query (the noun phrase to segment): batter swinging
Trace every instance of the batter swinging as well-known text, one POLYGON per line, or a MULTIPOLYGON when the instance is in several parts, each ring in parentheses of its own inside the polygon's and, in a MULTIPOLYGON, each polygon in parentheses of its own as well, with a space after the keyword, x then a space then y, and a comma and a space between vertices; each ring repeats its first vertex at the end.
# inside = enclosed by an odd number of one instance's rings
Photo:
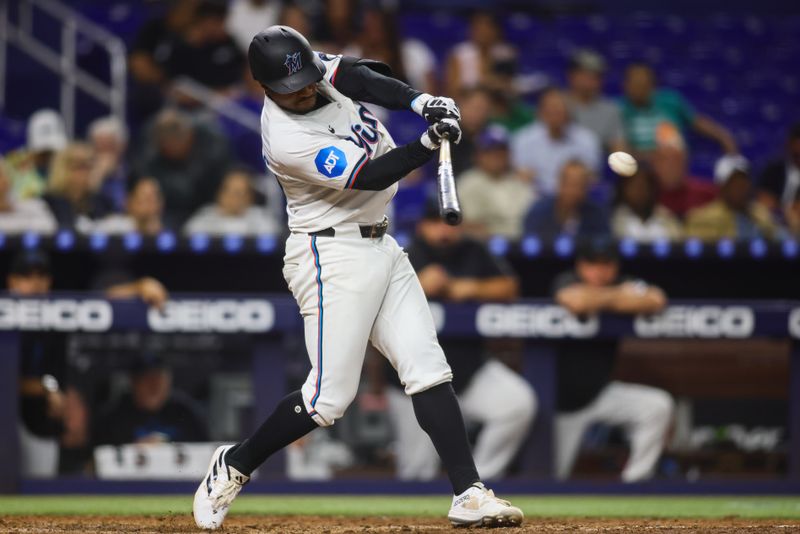
POLYGON ((385 209, 397 190, 397 181, 431 159, 445 135, 453 142, 460 141, 459 110, 451 99, 424 94, 391 77, 387 65, 368 60, 314 53, 303 35, 285 26, 272 26, 255 36, 248 51, 253 77, 263 85, 266 94, 261 121, 264 160, 285 191, 291 233, 286 243, 284 276, 304 318, 306 344, 312 368, 302 388, 284 398, 253 436, 237 445, 218 447, 194 498, 193 515, 198 526, 212 530, 221 526, 230 506, 252 472, 272 454, 319 426, 331 426, 355 398, 368 340, 392 363, 411 399, 419 423, 432 439, 452 484, 454 496, 448 518, 455 525, 513 526, 522 523, 522 511, 497 497, 482 485, 473 461, 457 400, 450 384, 452 374, 437 339, 429 308, 415 273, 402 249, 387 232, 385 209), (372 103, 391 109, 413 109, 431 124, 418 140, 397 148, 387 130, 359 101, 372 103))

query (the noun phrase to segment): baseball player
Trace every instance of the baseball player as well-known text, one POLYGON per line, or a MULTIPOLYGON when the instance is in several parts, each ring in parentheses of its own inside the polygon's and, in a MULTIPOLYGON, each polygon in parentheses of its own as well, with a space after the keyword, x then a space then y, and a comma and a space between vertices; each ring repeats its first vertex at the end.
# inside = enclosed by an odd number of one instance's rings
POLYGON ((389 67, 375 61, 314 53, 303 35, 286 26, 273 26, 254 36, 248 51, 252 75, 264 87, 265 97, 261 120, 263 157, 285 192, 290 229, 284 261, 284 276, 304 319, 306 344, 312 368, 302 388, 285 397, 250 439, 215 450, 209 468, 194 497, 193 514, 198 527, 212 529, 221 526, 231 504, 251 474, 267 457, 318 427, 331 425, 343 414, 356 395, 367 342, 371 342, 395 367, 407 395, 411 396, 417 420, 432 440, 451 481, 454 495, 448 517, 454 525, 508 526, 521 524, 523 513, 484 487, 475 467, 457 400, 451 385, 452 374, 439 344, 426 298, 406 254, 386 231, 388 223, 384 213, 403 176, 429 161, 446 135, 453 142, 460 141, 459 110, 451 99, 424 94, 391 77, 389 67), (385 128, 363 105, 362 101, 393 109, 409 108, 424 117, 431 124, 419 139, 398 148, 385 128))

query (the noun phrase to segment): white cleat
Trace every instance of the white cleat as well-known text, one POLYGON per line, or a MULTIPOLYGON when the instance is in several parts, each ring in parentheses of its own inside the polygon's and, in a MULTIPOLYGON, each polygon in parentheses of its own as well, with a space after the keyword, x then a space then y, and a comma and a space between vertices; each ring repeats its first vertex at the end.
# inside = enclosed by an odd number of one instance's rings
POLYGON ((241 490, 244 484, 250 481, 248 477, 226 463, 224 458, 225 454, 233 445, 217 447, 212 457, 206 476, 200 484, 194 496, 193 509, 193 516, 198 527, 203 529, 214 530, 221 526, 227 514, 231 504, 241 490))
POLYGON ((481 483, 476 483, 460 495, 454 496, 451 508, 448 514, 448 518, 455 527, 516 527, 521 525, 524 516, 520 509, 513 506, 507 501, 495 497, 493 491, 488 489, 481 483))

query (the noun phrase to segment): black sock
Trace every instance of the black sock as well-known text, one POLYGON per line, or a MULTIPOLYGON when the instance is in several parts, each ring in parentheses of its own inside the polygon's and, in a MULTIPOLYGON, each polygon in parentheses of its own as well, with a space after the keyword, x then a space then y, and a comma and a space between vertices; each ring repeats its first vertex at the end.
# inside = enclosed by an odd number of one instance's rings
POLYGON ((225 457, 225 461, 245 475, 249 475, 257 468, 271 455, 318 427, 317 423, 308 415, 299 390, 288 395, 281 400, 273 412, 264 422, 251 437, 229 450, 225 457))
POLYGON ((416 417, 421 427, 430 437, 441 459, 453 487, 454 494, 459 495, 480 479, 472 456, 462 415, 451 383, 445 383, 411 396, 416 417))

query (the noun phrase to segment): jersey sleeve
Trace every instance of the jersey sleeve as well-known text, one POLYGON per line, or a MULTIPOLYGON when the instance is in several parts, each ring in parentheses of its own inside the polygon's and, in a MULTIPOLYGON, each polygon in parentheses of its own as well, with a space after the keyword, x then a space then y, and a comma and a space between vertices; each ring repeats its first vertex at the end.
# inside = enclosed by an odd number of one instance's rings
POLYGON ((288 139, 283 148, 274 152, 268 163, 272 171, 293 179, 338 190, 352 189, 369 157, 363 148, 348 140, 324 136, 303 136, 302 138, 288 139))
POLYGON ((332 55, 321 52, 317 52, 318 57, 319 56, 326 68, 326 71, 323 78, 332 85, 334 85, 339 68, 344 55, 332 55))

